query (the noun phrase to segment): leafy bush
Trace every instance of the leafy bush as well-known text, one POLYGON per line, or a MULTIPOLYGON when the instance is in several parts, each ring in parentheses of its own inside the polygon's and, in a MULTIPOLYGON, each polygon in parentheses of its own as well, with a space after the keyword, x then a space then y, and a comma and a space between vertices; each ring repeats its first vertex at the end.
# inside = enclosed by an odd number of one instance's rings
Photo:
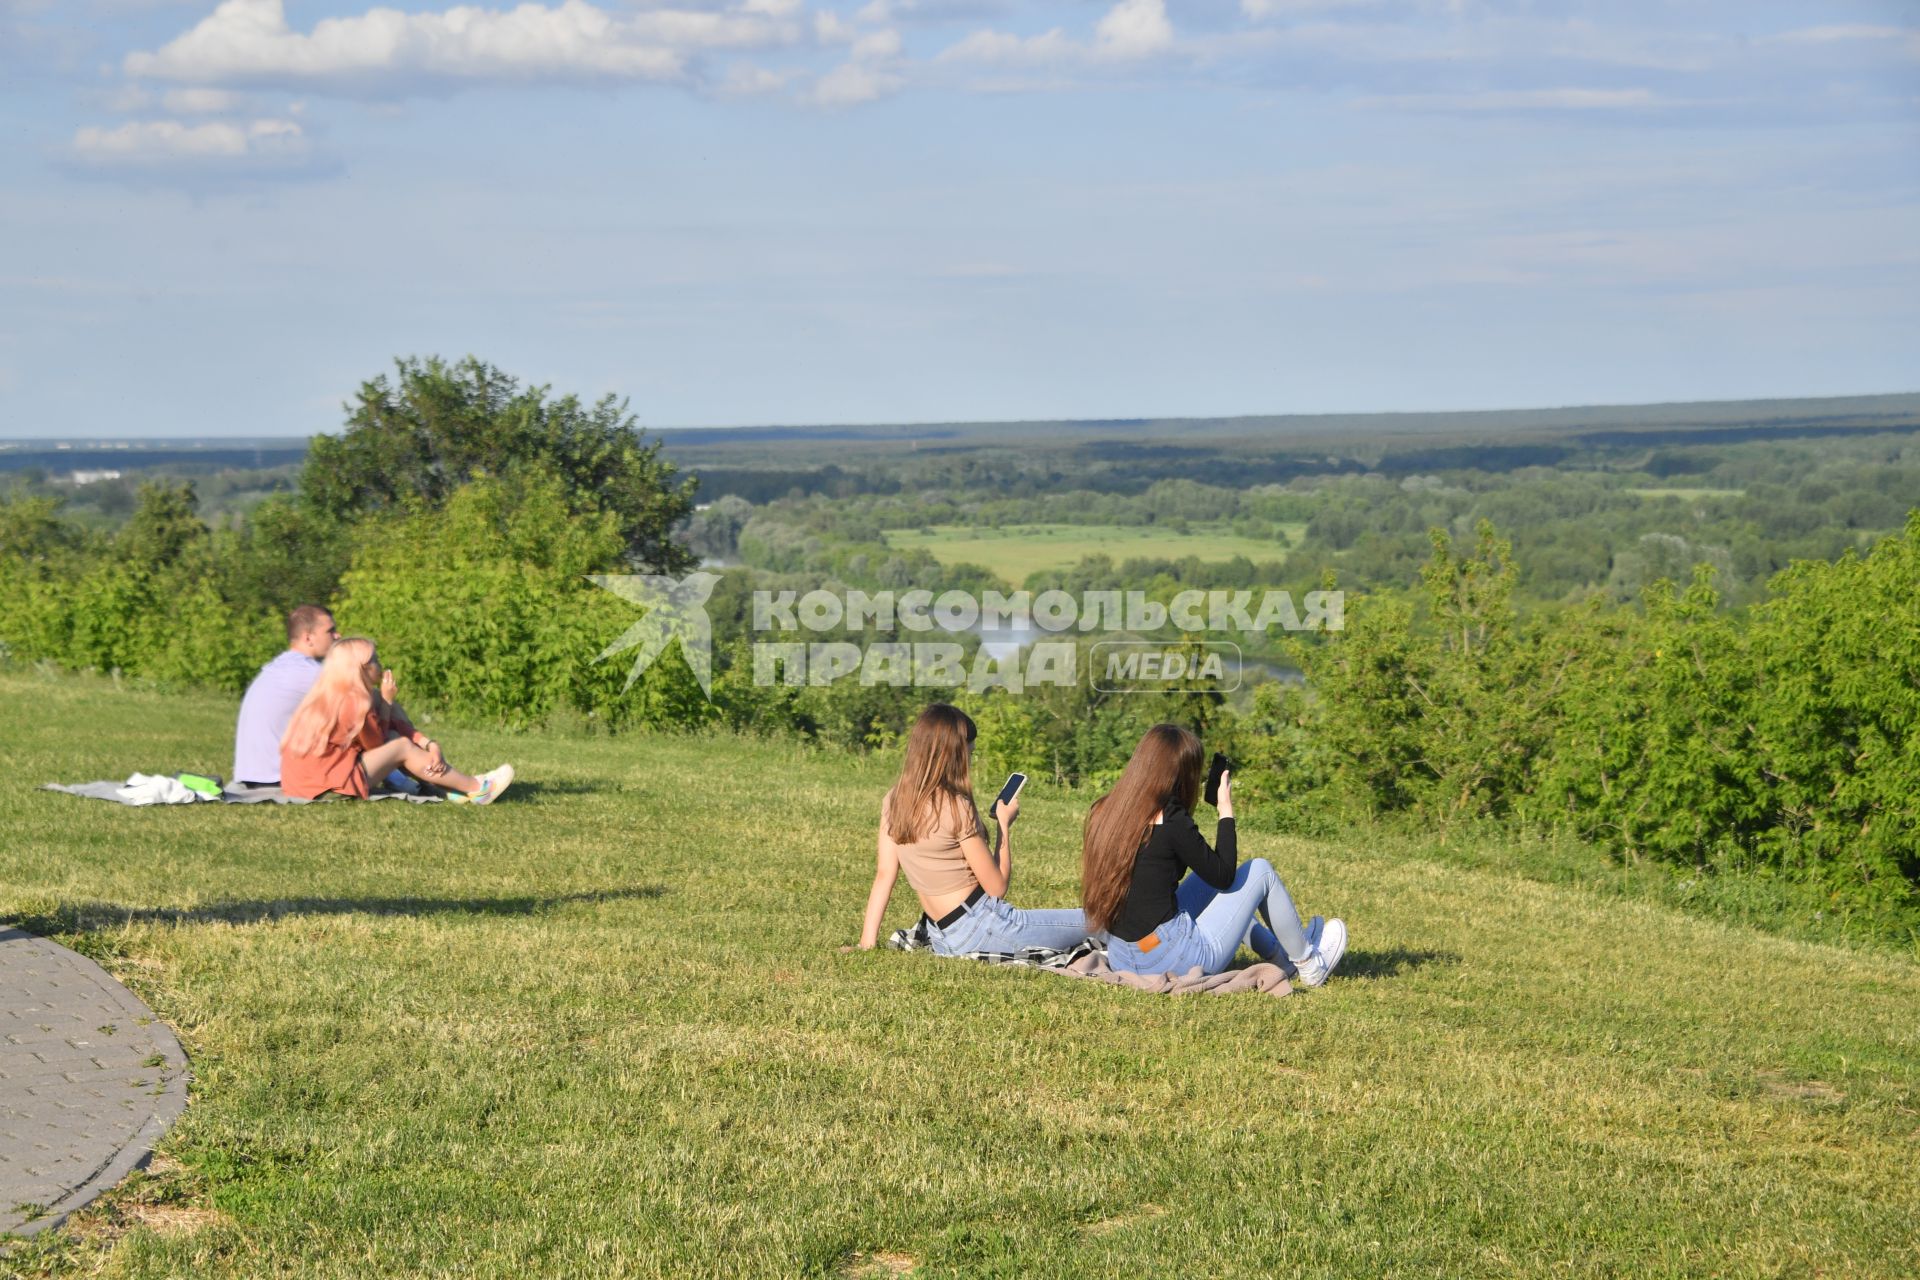
POLYGON ((632 606, 589 582, 589 575, 618 568, 625 552, 624 536, 613 513, 586 511, 557 475, 529 468, 508 478, 481 477, 456 491, 442 509, 362 525, 352 567, 343 578, 338 617, 342 629, 375 637, 385 663, 397 669, 407 699, 506 724, 529 726, 564 708, 616 725, 625 722, 684 724, 706 719, 705 700, 683 663, 658 662, 631 695, 624 691, 629 664, 619 656, 596 662, 598 655, 636 619, 632 606))
POLYGON ((1360 817, 1399 816, 1430 830, 1490 819, 1565 829, 1628 858, 1649 858, 1683 867, 1778 874, 1821 884, 1838 900, 1875 912, 1910 910, 1920 894, 1920 511, 1903 534, 1881 541, 1870 555, 1797 563, 1776 576, 1749 618, 1720 609, 1711 564, 1701 564, 1684 592, 1663 579, 1645 589, 1639 610, 1591 602, 1518 624, 1506 604, 1514 573, 1507 544, 1483 523, 1472 555, 1458 555, 1444 531, 1433 531, 1425 614, 1401 597, 1362 597, 1348 602, 1347 629, 1304 657, 1311 691, 1263 690, 1233 731, 1251 767, 1251 793, 1281 798, 1284 812, 1308 825, 1332 811, 1360 817))
POLYGON ((49 660, 72 668, 125 673, 169 685, 206 685, 238 692, 284 639, 274 614, 235 603, 223 594, 214 537, 196 515, 193 485, 143 484, 130 522, 112 540, 92 537, 60 524, 53 509, 36 503, 21 511, 0 503, 0 601, 0 642, 16 660, 49 660))
POLYGON ((1755 609, 1751 638, 1756 661, 1747 722, 1751 779, 1759 801, 1749 819, 1754 850, 1768 862, 1792 870, 1818 868, 1846 892, 1865 898, 1903 897, 1920 877, 1920 510, 1909 515, 1903 535, 1884 539, 1864 558, 1849 550, 1833 563, 1803 562, 1784 570, 1772 583, 1770 598, 1755 609))

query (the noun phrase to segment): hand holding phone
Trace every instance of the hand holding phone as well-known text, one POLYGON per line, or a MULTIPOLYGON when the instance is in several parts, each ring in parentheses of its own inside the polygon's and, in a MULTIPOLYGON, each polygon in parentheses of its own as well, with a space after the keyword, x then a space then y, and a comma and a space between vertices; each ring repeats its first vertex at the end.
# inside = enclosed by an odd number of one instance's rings
POLYGON ((1009 826, 1018 814, 1018 796, 1027 781, 1027 775, 1018 771, 1011 773, 996 799, 993 808, 995 819, 1009 826))
POLYGON ((1218 807, 1223 779, 1235 768, 1229 757, 1217 751, 1212 757, 1203 797, 1206 803, 1218 807))

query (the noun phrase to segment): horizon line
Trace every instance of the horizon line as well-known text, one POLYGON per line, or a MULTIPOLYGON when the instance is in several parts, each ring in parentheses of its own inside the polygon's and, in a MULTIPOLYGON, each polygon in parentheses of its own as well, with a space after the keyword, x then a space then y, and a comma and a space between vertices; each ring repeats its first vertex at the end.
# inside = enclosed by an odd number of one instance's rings
MULTIPOLYGON (((1083 417, 980 419, 955 418, 906 421, 895 419, 792 423, 741 423, 698 425, 642 424, 640 429, 648 434, 756 431, 909 430, 962 427, 1023 427, 1039 425, 1084 426, 1234 422, 1261 419, 1400 418, 1650 409, 1913 398, 1920 401, 1920 389, 1819 395, 1601 402, 1452 409, 1391 410, 1304 410, 1195 415, 1099 415, 1083 417)), ((128 443, 159 441, 301 441, 335 433, 325 430, 306 433, 239 435, 115 435, 92 433, 77 435, 37 436, 0 434, 0 447, 19 444, 128 443)))

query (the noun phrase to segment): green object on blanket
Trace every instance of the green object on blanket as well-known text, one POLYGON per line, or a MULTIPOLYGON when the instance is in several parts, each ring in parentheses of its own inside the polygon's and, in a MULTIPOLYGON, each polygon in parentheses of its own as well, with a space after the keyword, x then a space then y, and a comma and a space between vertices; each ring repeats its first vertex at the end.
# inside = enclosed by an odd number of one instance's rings
POLYGON ((191 791, 211 799, 218 799, 222 793, 222 785, 219 779, 188 773, 176 774, 176 780, 191 791))

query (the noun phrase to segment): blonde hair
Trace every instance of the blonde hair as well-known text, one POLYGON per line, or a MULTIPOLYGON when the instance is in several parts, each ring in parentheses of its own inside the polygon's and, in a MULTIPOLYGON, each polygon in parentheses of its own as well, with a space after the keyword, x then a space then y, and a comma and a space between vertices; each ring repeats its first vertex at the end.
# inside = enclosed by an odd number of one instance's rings
POLYGON ((335 643, 324 660, 319 675, 295 711, 281 740, 281 749, 298 756, 317 755, 333 742, 343 724, 350 726, 348 742, 378 699, 369 682, 368 667, 377 657, 373 641, 363 638, 348 638, 335 643))

